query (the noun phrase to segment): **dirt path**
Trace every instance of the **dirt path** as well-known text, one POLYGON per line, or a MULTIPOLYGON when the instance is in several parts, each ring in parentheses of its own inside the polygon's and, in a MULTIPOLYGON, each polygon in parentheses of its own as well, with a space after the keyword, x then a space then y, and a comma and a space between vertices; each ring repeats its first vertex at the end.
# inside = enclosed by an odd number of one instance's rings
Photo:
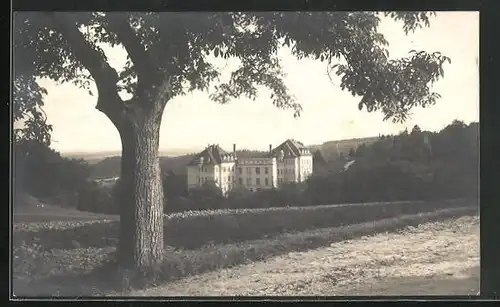
POLYGON ((283 295, 453 295, 465 295, 476 294, 479 290, 479 217, 463 217, 458 219, 425 224, 396 233, 381 234, 333 244, 329 247, 272 258, 263 262, 257 262, 190 277, 155 288, 141 291, 135 291, 130 295, 159 296, 188 296, 283 295))

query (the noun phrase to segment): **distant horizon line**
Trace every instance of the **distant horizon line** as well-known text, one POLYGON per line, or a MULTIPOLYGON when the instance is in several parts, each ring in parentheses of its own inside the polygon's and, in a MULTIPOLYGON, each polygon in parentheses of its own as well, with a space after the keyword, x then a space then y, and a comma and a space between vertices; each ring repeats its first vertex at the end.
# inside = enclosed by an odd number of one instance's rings
MULTIPOLYGON (((120 154, 122 149, 117 149, 115 150, 89 151, 85 150, 72 150, 68 151, 60 150, 59 153, 66 155, 91 155, 114 154, 120 154)), ((159 149, 160 154, 164 153, 168 153, 172 156, 179 156, 198 152, 201 148, 193 148, 191 149, 185 149, 181 148, 171 149, 159 149)), ((324 141, 324 142, 316 144, 308 144, 304 146, 318 146, 328 142, 337 142, 354 140, 361 139, 368 139, 378 137, 381 135, 371 136, 342 139, 324 141)), ((256 149, 245 148, 241 148, 238 150, 254 150, 256 149)))
MULTIPOLYGON (((94 151, 80 150, 67 150, 69 151, 55 149, 60 153, 66 156, 78 156, 85 155, 85 156, 100 155, 101 156, 106 154, 115 156, 117 155, 121 155, 121 149, 111 150, 94 151)), ((175 157, 190 154, 199 152, 199 150, 203 150, 206 146, 194 148, 189 149, 187 148, 163 149, 159 149, 160 155, 165 156, 175 157)), ((304 145, 308 147, 311 146, 319 146, 325 143, 330 142, 338 142, 355 140, 362 139, 367 139, 379 137, 386 134, 381 134, 373 136, 355 137, 340 139, 323 141, 322 143, 310 144, 304 145)), ((433 132, 435 133, 443 129, 444 128, 433 130, 423 130, 429 132, 433 132)), ((468 124, 474 123, 479 123, 479 120, 473 120, 468 122, 468 124)), ((245 148, 241 148, 238 150, 254 150, 256 149, 245 148)), ((402 132, 403 130, 399 131, 402 132)))

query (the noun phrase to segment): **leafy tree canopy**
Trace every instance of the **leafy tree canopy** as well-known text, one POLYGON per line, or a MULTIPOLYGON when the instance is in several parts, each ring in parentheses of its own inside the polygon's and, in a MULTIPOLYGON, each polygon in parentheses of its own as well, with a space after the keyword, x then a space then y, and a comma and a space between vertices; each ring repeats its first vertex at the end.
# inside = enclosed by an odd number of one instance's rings
POLYGON ((399 59, 390 58, 387 49, 388 43, 377 29, 382 15, 401 21, 406 34, 429 24, 430 12, 394 12, 381 14, 374 12, 242 12, 204 13, 132 12, 109 13, 97 12, 59 13, 23 12, 15 14, 14 23, 16 34, 14 48, 15 81, 27 79, 15 94, 17 109, 28 109, 40 101, 41 90, 34 81, 34 77, 46 77, 59 82, 71 82, 90 91, 93 80, 99 92, 97 108, 108 114, 142 103, 156 93, 168 77, 169 92, 166 100, 196 90, 210 91, 210 99, 225 104, 231 99, 243 96, 256 99, 259 87, 266 87, 271 90, 270 98, 277 107, 293 110, 299 117, 301 108, 283 81, 283 72, 277 50, 285 46, 290 47, 292 54, 298 58, 313 58, 325 62, 329 72, 341 76, 341 88, 360 98, 359 109, 365 108, 369 111, 381 110, 387 119, 404 122, 412 107, 432 105, 440 96, 429 88, 443 73, 442 64, 450 59, 437 52, 410 51, 407 57, 399 59), (123 46, 127 53, 127 61, 124 69, 119 71, 111 67, 102 47, 104 44, 123 46), (239 67, 233 71, 228 82, 219 82, 220 73, 209 60, 209 56, 239 59, 239 67), (127 92, 133 97, 127 100, 115 99, 118 92, 127 92))
POLYGON ((13 105, 13 121, 21 124, 13 130, 15 144, 34 141, 43 144, 50 145, 50 134, 52 130, 52 126, 48 124, 46 116, 42 108, 43 106, 43 97, 46 93, 46 90, 38 85, 34 77, 29 77, 22 75, 16 78, 13 83, 13 97, 15 97, 15 102, 13 105))

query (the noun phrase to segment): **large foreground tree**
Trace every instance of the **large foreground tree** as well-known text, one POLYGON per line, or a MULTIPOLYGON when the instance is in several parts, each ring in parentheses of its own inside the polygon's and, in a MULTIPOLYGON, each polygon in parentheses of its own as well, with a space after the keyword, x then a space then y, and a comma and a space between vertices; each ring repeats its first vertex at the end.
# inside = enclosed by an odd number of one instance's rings
MULTIPOLYGON (((404 121, 413 107, 433 104, 439 96, 429 88, 442 74, 442 67, 447 58, 439 53, 410 51, 406 58, 390 59, 386 48, 388 44, 378 29, 381 16, 400 20, 406 33, 429 24, 429 13, 320 12, 182 13, 104 13, 100 12, 88 13, 23 12, 15 14, 14 61, 15 79, 49 78, 58 82, 71 82, 90 91, 93 82, 98 91, 96 109, 104 113, 118 130, 122 142, 121 189, 121 223, 119 251, 122 266, 145 272, 163 261, 163 200, 158 153, 160 124, 165 105, 175 97, 197 90, 207 91, 212 100, 221 103, 243 96, 255 99, 261 86, 268 88, 271 93, 269 100, 279 108, 293 110, 295 116, 299 116, 301 109, 284 83, 278 50, 286 46, 291 48, 291 53, 299 59, 309 57, 324 62, 328 72, 341 76, 339 86, 359 98, 359 109, 365 108, 369 111, 381 110, 387 120, 404 121), (105 44, 123 47, 127 55, 126 67, 122 70, 113 69, 102 48, 105 44), (239 66, 232 73, 228 82, 219 81, 220 72, 209 60, 213 58, 239 58, 239 66), (122 92, 128 93, 130 98, 124 99, 122 92)), ((34 87, 25 91, 37 91, 34 87)))

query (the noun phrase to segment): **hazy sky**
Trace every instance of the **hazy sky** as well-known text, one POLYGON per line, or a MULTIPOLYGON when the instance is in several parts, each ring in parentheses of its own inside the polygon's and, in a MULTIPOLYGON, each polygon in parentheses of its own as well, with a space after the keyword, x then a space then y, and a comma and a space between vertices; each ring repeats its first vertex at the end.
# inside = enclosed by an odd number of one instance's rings
MULTIPOLYGON (((402 57, 413 49, 431 52, 438 51, 451 58, 452 63, 445 66, 445 77, 436 83, 434 89, 443 96, 434 107, 414 109, 412 118, 404 124, 394 124, 390 121, 383 122, 381 112, 370 113, 358 110, 359 97, 354 97, 331 84, 326 74, 326 64, 312 60, 297 60, 286 50, 281 51, 284 69, 287 74, 286 83, 292 93, 304 108, 300 119, 294 119, 291 111, 280 110, 273 106, 266 91, 255 101, 244 99, 235 100, 228 105, 219 105, 209 100, 207 93, 198 92, 182 97, 178 97, 168 103, 164 114, 161 131, 160 150, 172 153, 198 150, 210 143, 217 143, 229 150, 234 142, 240 148, 267 149, 269 144, 277 145, 288 138, 294 138, 308 144, 317 144, 325 141, 396 133, 407 127, 411 128, 416 124, 427 130, 439 130, 456 118, 467 122, 479 120, 479 12, 439 12, 431 21, 431 27, 405 36, 400 23, 385 18, 381 25, 380 30, 389 42, 390 57, 402 57)), ((107 117, 95 109, 96 97, 69 84, 58 85, 49 80, 42 80, 41 84, 48 89, 45 108, 49 123, 53 125, 53 148, 62 152, 75 151, 95 152, 121 149, 118 133, 107 117)), ((126 60, 123 50, 107 48, 106 52, 113 66, 118 68, 126 60)), ((226 66, 225 71, 230 73, 231 61, 218 60, 220 67, 226 66)))

